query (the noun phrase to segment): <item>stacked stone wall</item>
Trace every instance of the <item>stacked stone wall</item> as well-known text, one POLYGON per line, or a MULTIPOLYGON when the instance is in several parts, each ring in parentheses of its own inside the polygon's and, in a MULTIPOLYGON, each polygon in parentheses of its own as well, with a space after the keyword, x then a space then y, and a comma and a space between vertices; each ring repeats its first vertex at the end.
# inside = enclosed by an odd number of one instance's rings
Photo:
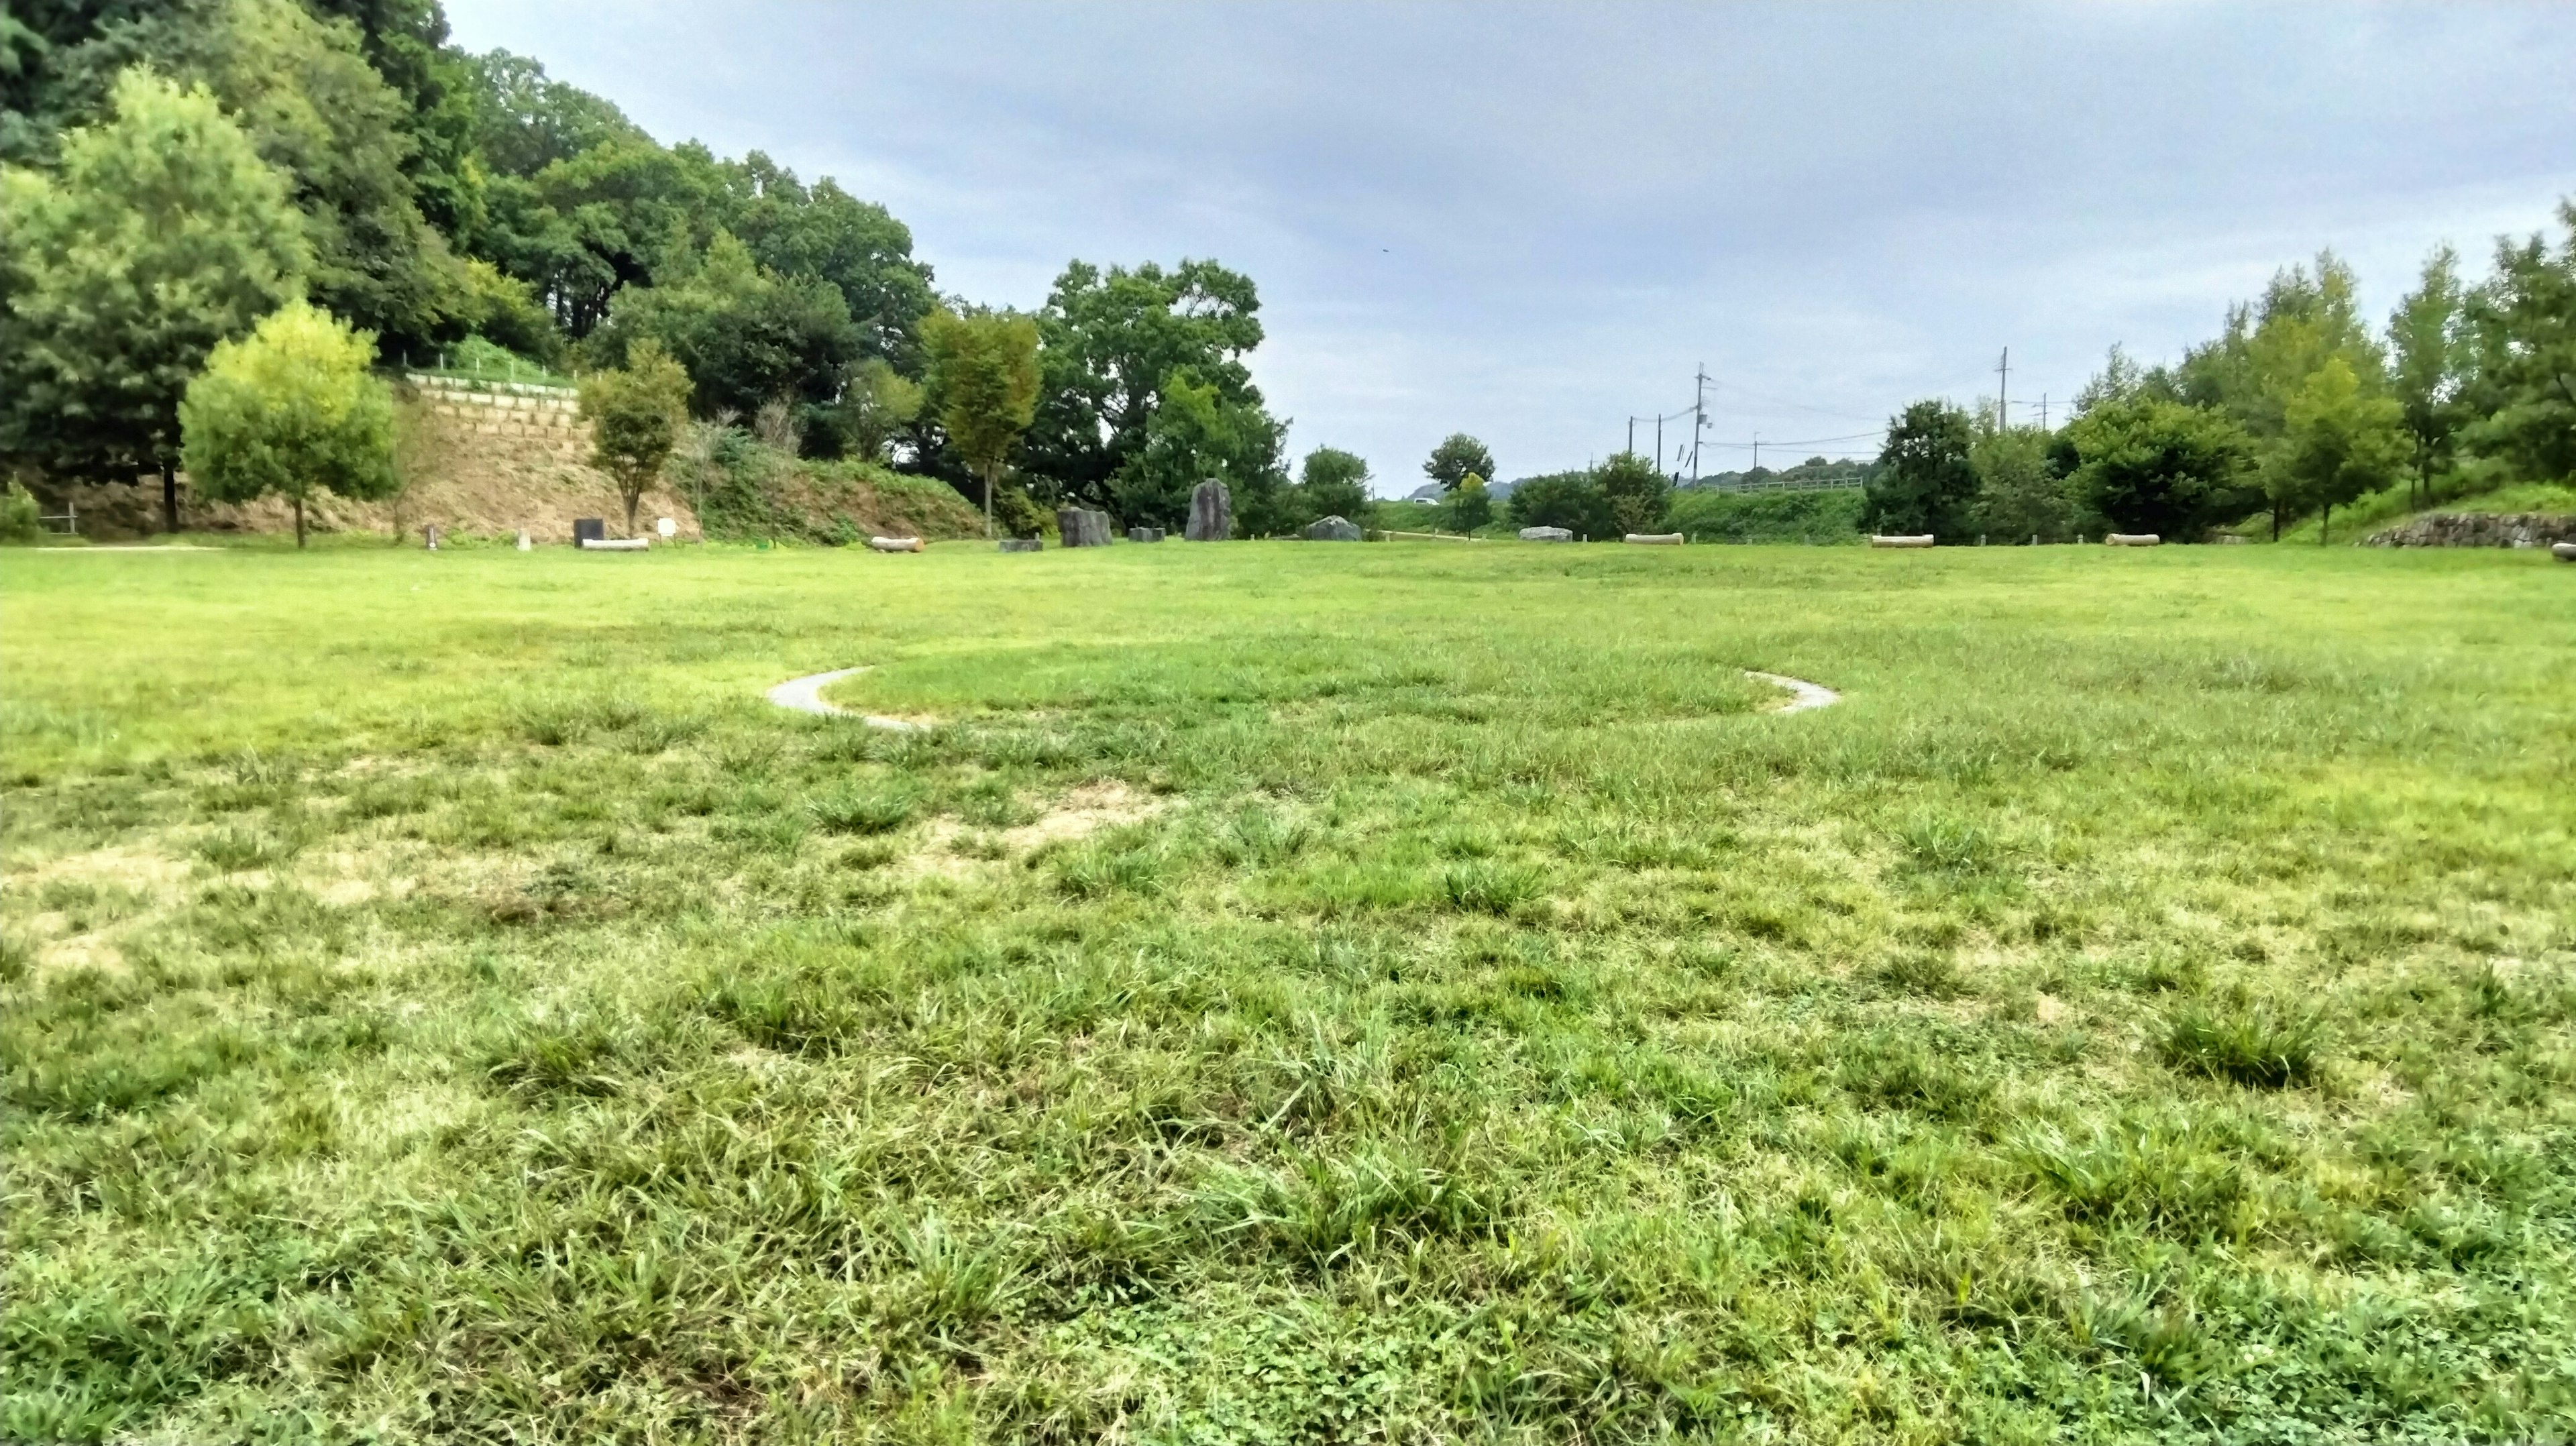
POLYGON ((2425 514, 2397 528, 2384 530, 2369 537, 2364 545, 2386 547, 2546 547, 2559 542, 2576 542, 2576 516, 2532 513, 2463 513, 2441 512, 2425 514))
POLYGON ((522 450, 541 451, 567 462, 586 463, 592 445, 591 427, 579 417, 577 393, 573 389, 525 383, 481 383, 411 372, 405 379, 416 389, 424 406, 469 434, 513 439, 522 450))

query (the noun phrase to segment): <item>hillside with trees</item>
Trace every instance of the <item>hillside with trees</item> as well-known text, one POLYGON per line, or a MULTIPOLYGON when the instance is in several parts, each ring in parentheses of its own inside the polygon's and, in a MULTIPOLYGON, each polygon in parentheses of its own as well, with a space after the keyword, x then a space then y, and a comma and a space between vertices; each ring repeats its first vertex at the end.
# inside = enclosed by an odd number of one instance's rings
MULTIPOLYGON (((624 372, 641 349, 685 373, 687 400, 667 439, 671 457, 740 453, 737 443, 686 435, 706 427, 819 469, 733 468, 832 494, 835 477, 908 475, 948 483, 970 502, 1027 521, 1061 500, 1108 508, 1137 524, 1175 526, 1199 477, 1226 479, 1251 526, 1278 527, 1297 509, 1282 438, 1247 365, 1263 336, 1254 282, 1212 260, 1103 265, 1070 261, 1041 308, 1004 328, 1022 339, 1037 392, 999 451, 962 445, 960 428, 990 441, 989 388, 939 369, 930 323, 943 310, 971 321, 992 309, 939 292, 904 223, 826 177, 807 181, 756 150, 737 159, 651 137, 612 101, 550 77, 536 58, 457 49, 436 0, 130 0, 0 17, 0 149, 9 218, 0 235, 0 471, 38 489, 158 478, 166 530, 181 525, 182 396, 212 355, 285 305, 307 302, 366 340, 380 374, 430 368, 470 353, 516 377, 624 372)), ((775 498, 746 510, 793 534, 845 531, 775 498)))

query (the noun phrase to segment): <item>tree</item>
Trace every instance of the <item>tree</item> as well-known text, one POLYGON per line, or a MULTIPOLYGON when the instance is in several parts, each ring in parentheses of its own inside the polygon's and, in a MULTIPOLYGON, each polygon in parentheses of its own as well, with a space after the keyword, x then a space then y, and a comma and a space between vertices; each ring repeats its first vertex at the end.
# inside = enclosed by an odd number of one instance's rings
POLYGON ((1239 535, 1250 536, 1281 529, 1286 477, 1280 457, 1283 429, 1260 409, 1227 405, 1219 388, 1182 371, 1165 380, 1163 401, 1149 425, 1145 447, 1129 460, 1111 484, 1116 511, 1132 523, 1170 528, 1185 525, 1194 486, 1205 479, 1223 482, 1237 501, 1234 522, 1239 535))
POLYGON ((1306 514, 1297 525, 1326 516, 1340 516, 1348 520, 1360 520, 1369 506, 1371 472, 1365 460, 1350 451, 1329 447, 1316 447, 1302 462, 1300 486, 1300 510, 1306 514))
POLYGON ((1453 433, 1436 447, 1423 465, 1424 474, 1446 491, 1454 489, 1470 474, 1490 480, 1496 472, 1492 455, 1485 445, 1467 433, 1453 433))
POLYGON ((2448 464, 2463 417, 2460 401, 2470 357, 2465 292, 2458 277, 2457 254, 2445 244, 2427 259, 2417 289, 2401 298, 2388 323, 2392 391, 2403 412, 2403 424, 2412 443, 2413 463, 2409 500, 2430 499, 2434 469, 2448 464))
POLYGON ((2552 481, 2576 480, 2576 202, 2563 202, 2558 215, 2566 233, 2554 254, 2537 234, 2523 242, 2499 241, 2494 275, 2473 294, 2468 308, 2476 360, 2466 395, 2480 419, 2463 428, 2462 443, 2518 479, 2552 481))
POLYGON ((2241 484, 2253 449, 2241 425, 2219 411, 2141 394, 2092 408, 2067 427, 2064 441, 2075 462, 2068 481, 2069 491, 2120 530, 2195 540, 2206 527, 2239 517, 2257 501, 2241 484))
POLYGON ((1226 423, 1229 431, 1274 428, 1243 359, 1264 339, 1252 280, 1213 261, 1185 260, 1169 271, 1156 264, 1104 270, 1077 259, 1060 275, 1039 315, 1045 373, 1043 397, 1028 437, 1027 469, 1070 497, 1095 505, 1111 504, 1120 478, 1132 492, 1139 478, 1130 465, 1147 446, 1151 426, 1166 401, 1168 383, 1177 375, 1210 392, 1214 405, 1225 413, 1251 413, 1226 423))
POLYGON ((624 504, 627 534, 635 534, 640 497, 661 475, 687 422, 691 382, 685 368, 649 337, 628 347, 625 367, 591 372, 580 380, 579 414, 593 427, 593 463, 615 480, 624 504))
POLYGON ((1461 533, 1472 533, 1492 521, 1494 510, 1493 501, 1483 478, 1470 473, 1441 500, 1440 511, 1449 530, 1461 533))
POLYGON ((659 285, 629 287, 620 293, 606 325, 589 341, 588 351, 613 366, 638 339, 654 339, 687 370, 694 383, 694 409, 703 415, 730 408, 750 416, 775 399, 819 408, 835 401, 845 366, 857 357, 859 338, 841 294, 829 283, 813 276, 784 277, 758 264, 742 241, 720 230, 701 258, 659 285))
POLYGON ((1881 470, 1868 486, 1862 526, 1881 533, 1956 537, 1966 531, 1978 481, 1971 458, 1974 426, 1966 411, 1938 399, 1916 402, 1892 420, 1879 459, 1881 470))
POLYGON ((1595 486, 1603 495, 1620 532, 1627 533, 1647 533, 1660 527, 1667 508, 1671 486, 1670 479, 1653 460, 1625 450, 1609 458, 1595 473, 1595 486))
POLYGON ((298 547, 306 545, 306 504, 320 491, 359 501, 391 497, 398 489, 393 408, 388 386, 369 373, 375 341, 308 303, 297 301, 261 321, 249 338, 216 345, 202 373, 188 385, 180 410, 185 461, 194 487, 213 500, 243 502, 271 494, 285 496, 293 506, 298 547))
POLYGON ((920 385, 901 376, 883 358, 869 357, 845 370, 841 395, 830 411, 829 420, 851 452, 866 462, 884 462, 891 439, 920 416, 926 394, 920 385))
POLYGON ((1544 475, 1517 482, 1505 504, 1510 520, 1518 527, 1561 527, 1583 538, 1611 538, 1623 530, 1606 497, 1596 484, 1591 470, 1544 475))
POLYGON ((922 324, 922 338, 930 365, 931 393, 950 444, 982 482, 989 537, 992 531, 994 494, 1004 469, 1032 422, 1040 388, 1039 327, 1033 319, 1018 314, 985 312, 962 316, 943 307, 932 312, 922 324))
MULTIPOLYGON (((2074 499, 2052 456, 2052 436, 2032 427, 1981 430, 1972 448, 1971 459, 1979 480, 1973 518, 1976 531, 2009 539, 2031 537, 2064 538, 2076 532, 2074 499)), ((2112 393, 2105 392, 2092 404, 2098 409, 2112 393)))
POLYGON ((2403 408, 2396 399, 2367 393, 2347 362, 2338 356, 2325 361, 2286 405, 2284 443, 2275 465, 2286 482, 2280 493, 2299 510, 2312 506, 2320 510, 2320 544, 2324 543, 2333 507, 2392 484, 2403 466, 2407 448, 2403 408))
POLYGON ((112 120, 65 136, 59 177, 16 170, 0 172, 0 268, 5 268, 7 308, 0 320, 0 453, 58 475, 131 480, 137 471, 160 470, 166 527, 177 529, 175 466, 183 440, 177 411, 188 382, 219 342, 238 337, 299 291, 309 253, 283 177, 266 164, 206 90, 188 91, 137 68, 116 80, 112 120))

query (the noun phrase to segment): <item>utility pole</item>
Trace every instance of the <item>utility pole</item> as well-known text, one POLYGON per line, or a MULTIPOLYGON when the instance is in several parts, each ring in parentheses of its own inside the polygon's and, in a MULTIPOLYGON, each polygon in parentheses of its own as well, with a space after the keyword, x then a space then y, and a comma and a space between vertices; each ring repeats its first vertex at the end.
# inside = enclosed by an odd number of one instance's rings
POLYGON ((2009 428, 2008 407, 2009 346, 2003 349, 1997 372, 1999 377, 1997 423, 1997 430, 2001 432, 2009 428))
POLYGON ((2042 432, 2048 431, 2048 394, 2043 392, 2040 404, 2042 432))
POLYGON ((1625 450, 1633 455, 1634 449, 1634 425, 1636 418, 1632 413, 1627 420, 1627 444, 1625 450))
POLYGON ((1690 449, 1690 469, 1692 482, 1695 486, 1699 479, 1701 438, 1708 423, 1705 410, 1705 386, 1709 379, 1703 361, 1698 367, 1695 378, 1694 431, 1690 449))
POLYGON ((1660 415, 1656 418, 1656 438, 1655 443, 1658 456, 1658 470, 1661 469, 1663 425, 1665 418, 1660 415))
POLYGON ((1759 455, 1760 439, 1758 431, 1755 431, 1752 442, 1752 461, 1748 472, 1759 469, 1759 455))

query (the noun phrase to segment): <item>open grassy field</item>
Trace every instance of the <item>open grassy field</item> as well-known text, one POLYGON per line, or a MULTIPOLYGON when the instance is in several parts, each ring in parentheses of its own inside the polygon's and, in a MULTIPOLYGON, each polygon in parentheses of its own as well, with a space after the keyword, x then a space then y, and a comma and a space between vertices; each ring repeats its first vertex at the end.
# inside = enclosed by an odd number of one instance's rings
POLYGON ((2532 553, 2305 550, 1173 545, 1065 553, 323 551, 0 555, 6 1201, 0 1438, 155 1441, 2560 1440, 2576 1427, 2576 572, 2532 553), (939 725, 905 734, 770 708, 769 684, 862 663, 844 702, 939 725), (1746 667, 1822 681, 1846 701, 1788 717, 1746 667))

